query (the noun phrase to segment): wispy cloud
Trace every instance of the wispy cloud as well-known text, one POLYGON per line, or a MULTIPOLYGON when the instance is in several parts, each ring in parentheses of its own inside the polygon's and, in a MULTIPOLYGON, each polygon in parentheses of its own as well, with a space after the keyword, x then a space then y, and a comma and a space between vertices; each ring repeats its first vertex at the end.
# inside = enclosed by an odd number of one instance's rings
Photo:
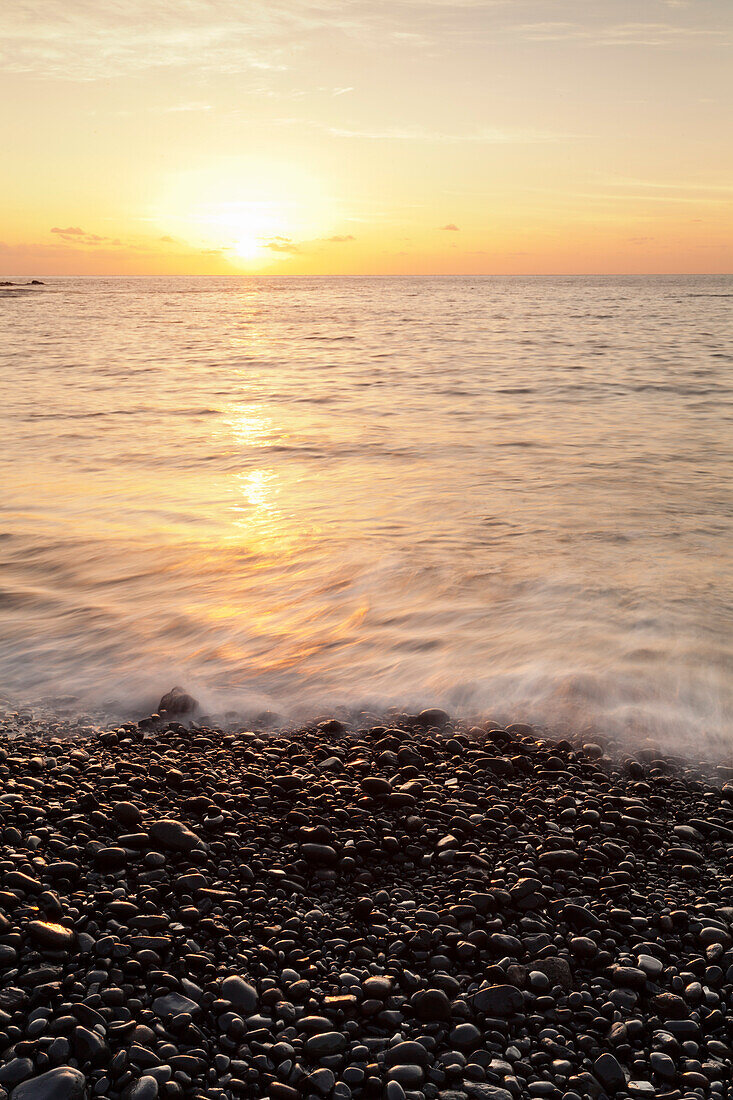
POLYGON ((352 129, 337 127, 325 127, 326 131, 336 137, 385 141, 453 143, 502 144, 527 144, 571 141, 576 140, 577 135, 557 133, 550 131, 516 128, 484 127, 477 130, 465 132, 436 131, 417 127, 396 127, 352 129))
POLYGON ((276 253, 297 254, 300 250, 299 246, 290 239, 282 236, 277 236, 264 243, 264 247, 276 253))
POLYGON ((345 235, 335 235, 330 237, 326 239, 328 243, 345 243, 350 242, 355 240, 354 236, 350 234, 345 235))
POLYGON ((606 184, 623 189, 643 189, 651 191, 674 192, 685 194, 692 193, 699 196, 722 194, 723 195, 733 195, 733 183, 718 184, 676 180, 663 181, 621 177, 608 180, 606 184))
POLYGON ((205 102, 190 102, 171 105, 160 109, 164 113, 178 113, 199 112, 208 111, 213 109, 213 105, 205 102))
POLYGON ((681 46, 708 41, 724 44, 729 40, 729 32, 721 26, 705 27, 667 22, 634 22, 602 23, 591 21, 584 23, 572 21, 539 21, 530 23, 514 25, 512 29, 520 37, 539 42, 575 42, 604 47, 639 46, 655 48, 681 46))
POLYGON ((142 0, 18 0, 11 5, 3 5, 0 61, 5 72, 32 72, 52 77, 82 81, 134 73, 142 70, 192 66, 204 71, 213 69, 225 73, 286 68, 286 56, 318 22, 318 3, 311 5, 308 0, 270 0, 269 4, 246 3, 235 0, 181 0, 177 3, 142 0))
MULTIPOLYGON (((357 42, 361 51, 393 45, 402 48, 454 48, 458 38, 475 43, 514 38, 548 42, 572 40, 600 45, 668 46, 727 39, 723 26, 714 24, 716 8, 708 8, 706 16, 693 19, 683 0, 660 0, 665 19, 609 22, 603 15, 614 5, 577 0, 286 0, 120 0, 6 0, 2 5, 0 64, 5 73, 27 73, 60 79, 85 81, 184 66, 193 72, 228 74, 281 72, 296 65, 298 57, 319 43, 357 42), (527 16, 517 23, 518 9, 527 16)), ((337 85, 330 94, 338 96, 353 90, 351 86, 337 85)))
POLYGON ((440 229, 444 231, 457 232, 459 231, 459 227, 453 223, 449 223, 440 227, 440 229))
POLYGON ((110 245, 120 245, 120 240, 87 232, 80 227, 76 226, 65 227, 67 228, 57 227, 51 228, 50 232, 64 241, 70 242, 79 245, 88 245, 93 246, 105 244, 110 245))

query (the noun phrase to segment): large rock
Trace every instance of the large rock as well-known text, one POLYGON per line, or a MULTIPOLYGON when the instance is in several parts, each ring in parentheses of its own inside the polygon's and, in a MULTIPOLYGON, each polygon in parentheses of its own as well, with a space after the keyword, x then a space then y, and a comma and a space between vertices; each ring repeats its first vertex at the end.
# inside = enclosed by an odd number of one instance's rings
POLYGON ((487 985, 478 990, 473 999, 473 1005, 479 1011, 495 1016, 508 1016, 517 1012, 523 1007, 524 1001, 521 991, 515 986, 507 984, 487 985))
POLYGON ((385 1051, 385 1062, 387 1066, 391 1066, 415 1064, 423 1066, 429 1062, 430 1055, 425 1045, 413 1040, 406 1040, 396 1044, 385 1051))
POLYGON ((123 1100, 156 1100, 159 1091, 158 1081, 153 1076, 145 1075, 130 1084, 124 1091, 123 1096, 123 1100))
POLYGON ((580 855, 572 849, 561 849, 542 853, 539 857, 539 863, 541 867, 545 867, 551 870, 568 870, 577 866, 580 861, 580 855))
POLYGON ((199 707, 198 701, 179 687, 175 687, 163 695, 158 706, 158 711, 161 715, 170 716, 182 716, 194 713, 199 707))
POLYGON ((182 1013, 188 1013, 193 1016, 200 1011, 199 1005, 191 999, 177 992, 170 992, 154 999, 152 1003, 152 1010, 159 1017, 165 1020, 170 1019, 182 1013))
POLYGON ((572 989, 572 973, 569 965, 567 961, 559 957, 549 957, 543 959, 535 960, 532 965, 534 969, 546 975, 552 986, 558 985, 565 991, 572 989))
POLYGON ((29 923, 28 930, 33 940, 39 947, 56 951, 68 951, 74 942, 75 936, 73 931, 57 923, 35 920, 29 923))
POLYGON ((315 1058, 326 1057, 341 1053, 347 1047, 347 1041, 345 1036, 339 1032, 333 1031, 328 1031, 317 1034, 310 1037, 306 1040, 305 1049, 308 1055, 315 1058))
POLYGON ((258 1005, 258 997, 256 989, 242 977, 237 975, 232 975, 222 981, 220 988, 222 998, 228 1001, 236 1008, 248 1015, 254 1013, 258 1005))
POLYGON ((464 1084, 465 1093, 473 1100, 513 1100, 512 1093, 502 1087, 482 1082, 476 1082, 466 1081, 464 1084))
POLYGON ((420 724, 425 727, 433 727, 441 729, 446 726, 449 720, 449 716, 447 712, 440 708, 426 708, 418 714, 417 719, 420 724))
POLYGON ((444 991, 437 989, 427 989, 415 993, 411 1000, 411 1004, 416 1017, 420 1020, 427 1022, 445 1020, 449 1018, 451 1013, 450 1001, 444 991))
POLYGON ((607 1052, 595 1060, 593 1068, 595 1075, 601 1083, 606 1091, 612 1094, 625 1085, 625 1077, 621 1066, 615 1056, 607 1052))
POLYGON ((189 828, 181 822, 174 819, 161 819, 151 823, 149 830, 149 837, 152 842, 166 849, 173 851, 189 852, 195 849, 205 847, 203 841, 189 828))
POLYGON ((87 1095, 85 1077, 79 1070, 68 1066, 59 1066, 33 1078, 23 1081, 14 1088, 11 1094, 11 1100, 83 1100, 87 1095))

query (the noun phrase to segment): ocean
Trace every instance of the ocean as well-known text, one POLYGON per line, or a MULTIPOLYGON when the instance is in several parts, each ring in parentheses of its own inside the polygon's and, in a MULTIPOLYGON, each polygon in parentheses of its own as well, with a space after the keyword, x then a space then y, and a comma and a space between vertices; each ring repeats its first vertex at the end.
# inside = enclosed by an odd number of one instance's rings
POLYGON ((440 705, 458 715, 535 723, 554 731, 595 731, 660 740, 667 748, 730 743, 733 693, 732 546, 733 277, 420 278, 53 278, 38 287, 0 291, 0 690, 7 704, 124 717, 149 711, 174 683, 195 694, 209 713, 274 711, 287 722, 344 710, 440 705))

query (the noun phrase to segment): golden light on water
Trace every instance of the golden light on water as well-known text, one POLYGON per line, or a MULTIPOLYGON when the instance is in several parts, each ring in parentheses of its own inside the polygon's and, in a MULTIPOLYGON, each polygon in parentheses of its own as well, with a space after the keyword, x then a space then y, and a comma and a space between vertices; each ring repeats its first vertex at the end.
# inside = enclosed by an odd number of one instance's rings
POLYGON ((253 510, 258 517, 264 514, 273 515, 272 503, 275 480, 275 473, 271 470, 263 468, 252 471, 250 473, 237 475, 237 480, 241 487, 241 493, 244 505, 239 507, 235 506, 235 511, 245 511, 250 518, 253 510))
POLYGON ((222 414, 222 433, 228 436, 241 447, 265 447, 272 438, 282 439, 282 434, 276 427, 274 420, 270 416, 263 412, 259 406, 253 405, 242 407, 231 407, 222 414))

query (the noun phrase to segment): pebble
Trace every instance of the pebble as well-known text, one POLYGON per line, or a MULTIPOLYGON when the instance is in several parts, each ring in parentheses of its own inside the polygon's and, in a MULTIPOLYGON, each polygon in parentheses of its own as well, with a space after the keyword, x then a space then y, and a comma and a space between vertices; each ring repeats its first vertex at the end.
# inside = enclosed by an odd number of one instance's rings
POLYGON ((728 771, 642 746, 633 752, 609 739, 550 739, 525 726, 466 726, 435 709, 416 715, 325 717, 299 730, 223 728, 167 707, 138 724, 86 729, 76 741, 60 739, 29 721, 0 736, 0 1100, 234 1100, 496 1100, 658 1097, 724 1100, 730 1085, 729 1019, 733 1000, 733 785, 728 771))
POLYGON ((258 996, 255 988, 241 976, 232 975, 224 979, 221 985, 221 996, 246 1015, 251 1015, 258 1006, 258 996))
POLYGON ((77 1069, 69 1066, 61 1066, 49 1070, 21 1083, 14 1088, 11 1094, 11 1100, 83 1100, 86 1093, 86 1084, 84 1075, 77 1069))
POLYGON ((164 848, 172 851, 189 852, 196 848, 202 847, 202 841, 190 828, 180 821, 173 819, 161 819, 152 822, 149 827, 148 832, 149 837, 153 844, 158 844, 164 848))

